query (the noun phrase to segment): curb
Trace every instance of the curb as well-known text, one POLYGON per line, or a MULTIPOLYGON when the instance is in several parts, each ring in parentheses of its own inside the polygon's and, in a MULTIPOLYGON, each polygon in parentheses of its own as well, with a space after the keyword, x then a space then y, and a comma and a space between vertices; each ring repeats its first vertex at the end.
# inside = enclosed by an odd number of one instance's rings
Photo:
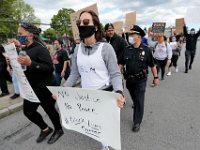
POLYGON ((1 110, 0 111, 0 119, 1 119, 11 114, 19 111, 22 110, 23 104, 23 102, 19 102, 19 103, 12 105, 7 108, 5 108, 1 110))

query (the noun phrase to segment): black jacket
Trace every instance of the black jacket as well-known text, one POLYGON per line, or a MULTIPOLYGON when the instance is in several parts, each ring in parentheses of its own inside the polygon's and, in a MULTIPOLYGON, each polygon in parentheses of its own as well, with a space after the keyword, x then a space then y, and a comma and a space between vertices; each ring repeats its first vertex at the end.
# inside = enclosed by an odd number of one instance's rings
POLYGON ((152 55, 151 49, 150 49, 145 45, 141 43, 139 47, 138 48, 134 48, 133 45, 127 46, 123 52, 123 54, 120 59, 119 62, 119 64, 126 65, 126 74, 128 75, 132 75, 139 74, 137 73, 144 71, 142 70, 146 70, 148 74, 148 67, 154 67, 156 63, 154 58, 153 57, 153 53, 152 55))
MULTIPOLYGON (((107 42, 111 44, 113 47, 116 53, 117 58, 118 62, 120 57, 121 56, 123 51, 126 47, 126 43, 124 39, 116 34, 115 32, 114 35, 111 39, 110 37, 106 37, 107 42)), ((119 65, 119 62, 118 63, 119 65)))
POLYGON ((187 33, 187 31, 186 26, 182 27, 184 28, 183 32, 184 30, 184 35, 186 38, 186 50, 193 51, 197 50, 196 49, 196 45, 198 38, 200 35, 200 30, 198 31, 199 32, 193 35, 187 33))
POLYGON ((30 57, 32 61, 31 66, 28 66, 26 71, 24 72, 28 80, 34 91, 42 88, 46 88, 46 86, 55 84, 55 79, 53 73, 54 70, 51 58, 48 50, 40 44, 38 43, 34 43, 24 49, 29 57, 30 57))

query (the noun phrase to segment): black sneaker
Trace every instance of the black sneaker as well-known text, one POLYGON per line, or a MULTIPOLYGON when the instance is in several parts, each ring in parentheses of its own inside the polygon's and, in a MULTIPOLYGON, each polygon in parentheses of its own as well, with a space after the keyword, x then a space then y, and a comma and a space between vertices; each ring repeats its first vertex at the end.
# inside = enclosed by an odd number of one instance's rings
POLYGON ((39 136, 36 141, 38 143, 42 142, 51 132, 52 134, 53 129, 49 127, 48 126, 48 130, 46 131, 41 131, 39 136))
POLYGON ((140 129, 140 124, 134 124, 132 130, 134 132, 138 132, 140 129))
POLYGON ((192 70, 192 66, 190 64, 189 69, 190 70, 192 70))
POLYGON ((187 68, 184 73, 188 73, 188 72, 187 68))
POLYGON ((55 130, 54 132, 48 141, 48 144, 52 144, 56 142, 64 133, 62 129, 58 130, 55 130))
POLYGON ((21 94, 16 94, 16 93, 9 98, 11 99, 15 99, 19 97, 20 95, 21 94))
POLYGON ((9 93, 2 93, 1 92, 0 97, 3 97, 9 95, 9 93))

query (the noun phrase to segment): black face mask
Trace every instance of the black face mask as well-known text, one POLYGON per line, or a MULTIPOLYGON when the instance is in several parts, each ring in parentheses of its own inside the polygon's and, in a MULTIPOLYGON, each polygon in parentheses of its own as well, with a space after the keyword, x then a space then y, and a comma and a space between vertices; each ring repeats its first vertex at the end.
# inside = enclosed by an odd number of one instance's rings
POLYGON ((80 26, 78 27, 79 31, 81 40, 82 39, 87 38, 91 36, 95 33, 95 26, 80 26))

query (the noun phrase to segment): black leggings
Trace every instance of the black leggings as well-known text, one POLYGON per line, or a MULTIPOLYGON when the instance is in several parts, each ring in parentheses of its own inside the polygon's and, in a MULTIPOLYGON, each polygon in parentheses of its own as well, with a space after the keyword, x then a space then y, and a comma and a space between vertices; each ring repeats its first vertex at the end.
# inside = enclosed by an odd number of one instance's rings
POLYGON ((161 78, 164 78, 165 70, 166 65, 167 61, 167 59, 163 60, 157 60, 156 58, 157 64, 157 72, 158 74, 161 68, 161 78))
MULTIPOLYGON (((40 93, 38 94, 37 95, 41 103, 34 103, 27 100, 24 100, 23 108, 24 114, 27 118, 38 126, 42 130, 46 129, 48 126, 44 121, 41 115, 41 114, 38 113, 37 110, 39 106, 40 105, 44 110, 47 114, 52 122, 56 130, 62 129, 60 122, 60 118, 58 113, 56 109, 55 108, 55 103, 56 101, 51 97, 51 93, 49 92, 47 88, 45 89, 40 89, 40 93)), ((35 91, 36 94, 39 90, 38 88, 38 91, 35 91)))
POLYGON ((173 67, 177 67, 177 63, 179 56, 177 55, 172 55, 172 57, 171 61, 172 61, 170 65, 170 67, 175 66, 173 67))

